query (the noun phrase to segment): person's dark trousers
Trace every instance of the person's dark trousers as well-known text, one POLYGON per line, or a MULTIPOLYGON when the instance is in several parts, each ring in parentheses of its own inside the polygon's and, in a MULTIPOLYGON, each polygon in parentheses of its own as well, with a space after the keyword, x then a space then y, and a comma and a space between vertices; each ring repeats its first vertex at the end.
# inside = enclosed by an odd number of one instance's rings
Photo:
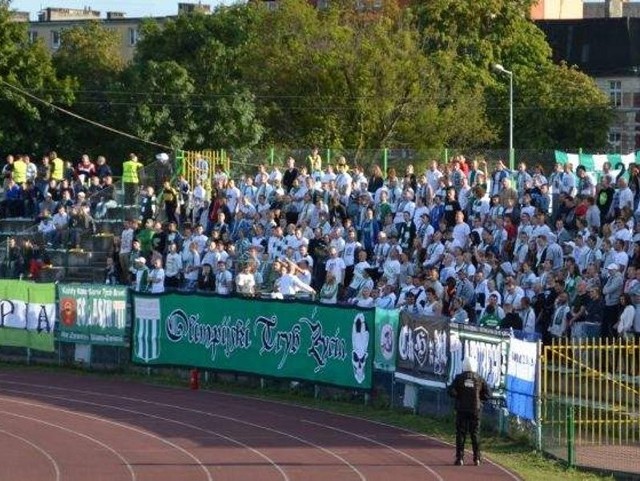
POLYGON ((459 411, 456 414, 456 460, 462 460, 464 456, 464 448, 467 434, 470 435, 474 456, 474 460, 480 460, 479 434, 480 420, 479 416, 476 413, 459 411))
POLYGON ((608 306, 605 305, 603 311, 602 336, 607 337, 615 337, 615 331, 613 326, 618 322, 620 313, 620 305, 608 306))
POLYGON ((138 184, 134 183, 126 182, 128 183, 123 183, 124 189, 124 204, 127 205, 132 206, 137 204, 136 199, 136 193, 138 188, 138 184))

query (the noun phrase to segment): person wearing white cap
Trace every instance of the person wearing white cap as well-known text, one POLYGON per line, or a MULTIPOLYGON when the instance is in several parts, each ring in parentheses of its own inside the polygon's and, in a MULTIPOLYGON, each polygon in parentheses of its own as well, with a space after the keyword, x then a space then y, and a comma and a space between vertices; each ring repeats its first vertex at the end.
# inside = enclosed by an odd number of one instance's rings
POLYGON ((603 319, 602 334, 608 337, 613 335, 613 325, 618 321, 620 310, 620 298, 623 292, 624 284, 624 278, 620 270, 620 266, 616 263, 610 263, 606 268, 609 276, 606 283, 603 287, 602 291, 604 296, 605 305, 603 315, 603 319))
POLYGON ((479 439, 480 421, 482 402, 490 399, 491 391, 486 381, 476 373, 476 361, 467 354, 463 361, 462 372, 456 376, 447 389, 448 394, 455 399, 456 423, 456 450, 455 465, 462 466, 464 462, 464 447, 467 434, 470 434, 475 466, 481 465, 481 456, 479 439))
POLYGON ((141 256, 134 260, 135 278, 133 289, 137 292, 146 292, 148 289, 148 279, 149 271, 146 265, 146 259, 141 256))

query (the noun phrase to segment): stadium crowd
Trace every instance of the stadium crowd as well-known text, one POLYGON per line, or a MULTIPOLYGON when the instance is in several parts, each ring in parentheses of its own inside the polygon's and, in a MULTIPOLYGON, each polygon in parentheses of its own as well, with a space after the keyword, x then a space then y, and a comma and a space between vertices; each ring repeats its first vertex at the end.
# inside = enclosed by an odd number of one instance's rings
MULTIPOLYGON (((370 173, 340 157, 335 164, 324 165, 316 149, 300 164, 290 157, 282 169, 261 164, 255 174, 232 177, 217 166, 209 187, 200 178, 191 186, 183 175, 172 182, 169 169, 145 181, 140 174, 142 165, 133 153, 123 165, 124 205, 139 205, 138 217, 127 219, 105 268, 105 282, 131 285, 135 290, 159 293, 170 290, 215 292, 220 295, 311 298, 325 304, 351 304, 361 307, 398 308, 417 314, 446 316, 457 322, 540 333, 546 343, 553 337, 593 335, 628 338, 640 335, 640 169, 635 165, 617 172, 607 163, 597 180, 581 166, 556 164, 552 172, 521 162, 513 172, 499 159, 491 169, 485 160, 470 161, 459 155, 446 164, 434 161, 421 173, 408 164, 402 173, 373 166, 370 173)), ((96 231, 96 221, 118 205, 111 169, 103 156, 93 161, 85 154, 76 166, 52 152, 35 165, 27 156, 9 156, 2 170, 4 193, 0 206, 0 217, 33 217, 42 242, 8 240, 9 277, 28 271, 35 257, 41 261, 48 247, 75 247, 83 233, 96 231)), ((207 159, 197 160, 201 170, 209 169, 207 159)), ((161 154, 156 158, 168 165, 168 156, 161 154)))

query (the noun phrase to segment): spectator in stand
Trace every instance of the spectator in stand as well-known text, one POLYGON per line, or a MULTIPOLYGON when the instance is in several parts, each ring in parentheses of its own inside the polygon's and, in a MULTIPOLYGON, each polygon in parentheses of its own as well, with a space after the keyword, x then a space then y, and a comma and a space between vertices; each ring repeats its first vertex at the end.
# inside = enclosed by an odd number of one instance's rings
POLYGON ((149 270, 146 265, 146 259, 143 257, 139 257, 134 260, 133 266, 134 272, 132 289, 137 292, 147 292, 149 287, 148 276, 149 278, 149 270))
POLYGON ((99 181, 104 181, 108 177, 112 177, 113 173, 111 167, 107 163, 106 158, 101 155, 96 158, 95 175, 101 180, 99 181))
POLYGON ((198 249, 197 243, 189 240, 187 251, 182 254, 183 273, 184 279, 183 289, 188 292, 196 290, 198 279, 201 263, 201 258, 198 249))
POLYGON ((256 293, 256 282, 255 277, 252 271, 252 267, 250 263, 245 263, 242 268, 242 271, 237 275, 236 280, 236 285, 237 293, 243 296, 248 297, 253 297, 256 293))
POLYGON ((215 292, 215 274, 213 273, 212 266, 207 263, 203 263, 201 271, 198 277, 197 286, 198 291, 215 292))
POLYGON ((123 163, 123 174, 122 181, 124 188, 124 202, 125 206, 131 206, 136 204, 136 195, 138 191, 140 182, 140 176, 143 165, 139 161, 137 157, 134 153, 131 153, 128 160, 123 163))
POLYGON ((219 260, 218 263, 216 277, 216 287, 215 292, 219 295, 227 296, 231 294, 234 290, 233 285, 233 275, 227 268, 227 263, 223 260, 219 260))
POLYGON ((165 271, 162 267, 162 257, 156 257, 153 261, 153 269, 149 272, 148 279, 149 286, 148 291, 154 294, 163 293, 165 290, 165 271))
POLYGON ((80 180, 84 184, 88 182, 90 178, 96 175, 96 167, 91 161, 87 154, 83 154, 79 163, 76 168, 76 175, 80 180))

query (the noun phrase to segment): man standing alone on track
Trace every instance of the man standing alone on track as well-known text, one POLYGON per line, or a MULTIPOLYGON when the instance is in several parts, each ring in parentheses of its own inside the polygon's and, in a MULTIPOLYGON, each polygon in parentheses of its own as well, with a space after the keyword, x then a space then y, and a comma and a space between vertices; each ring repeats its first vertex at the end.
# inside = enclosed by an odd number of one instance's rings
POLYGON ((455 399, 456 421, 456 454, 455 465, 462 466, 464 462, 464 447, 467 433, 470 435, 474 457, 474 463, 477 467, 481 462, 479 441, 480 417, 483 401, 490 399, 491 393, 486 381, 475 372, 475 361, 468 356, 463 360, 463 371, 455 377, 448 389, 449 395, 455 399))

